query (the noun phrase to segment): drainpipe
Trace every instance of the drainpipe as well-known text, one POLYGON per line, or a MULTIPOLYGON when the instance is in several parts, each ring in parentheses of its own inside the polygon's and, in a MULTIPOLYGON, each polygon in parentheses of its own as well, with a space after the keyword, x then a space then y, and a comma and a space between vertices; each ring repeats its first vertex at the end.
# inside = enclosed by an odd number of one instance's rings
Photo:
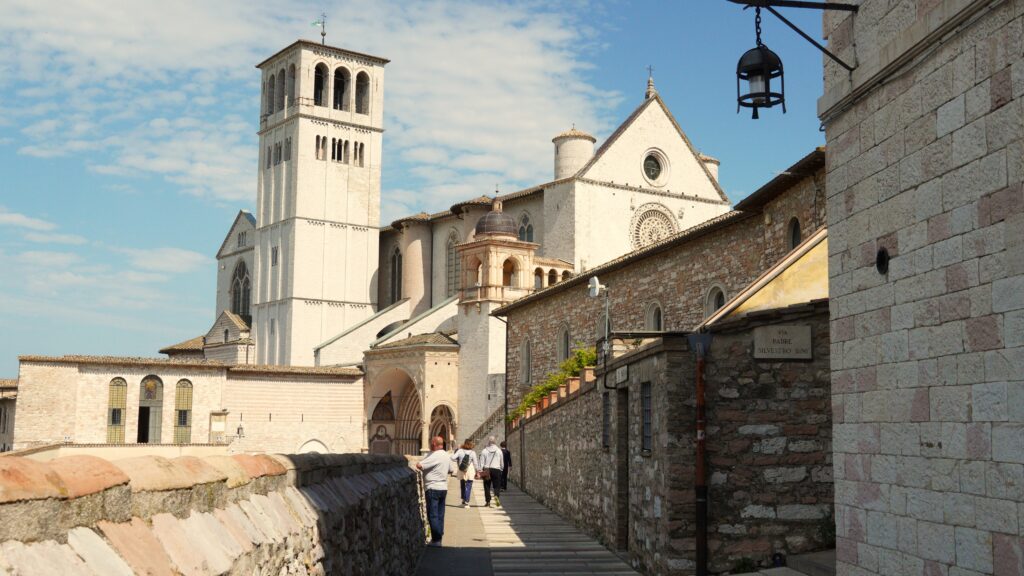
POLYGON ((696 434, 695 477, 694 482, 696 498, 696 576, 707 576, 708 493, 706 463, 706 437, 705 384, 704 380, 705 356, 711 346, 711 333, 697 333, 688 335, 689 342, 696 355, 695 393, 696 399, 696 434))

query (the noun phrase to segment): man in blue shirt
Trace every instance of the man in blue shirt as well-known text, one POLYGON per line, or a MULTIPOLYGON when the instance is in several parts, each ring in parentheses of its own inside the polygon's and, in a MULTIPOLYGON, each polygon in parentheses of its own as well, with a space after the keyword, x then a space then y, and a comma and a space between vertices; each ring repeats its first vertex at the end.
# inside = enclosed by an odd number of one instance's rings
POLYGON ((415 466, 423 472, 425 492, 426 510, 431 533, 431 540, 429 546, 440 547, 443 535, 447 488, 447 480, 451 467, 451 458, 443 448, 443 440, 441 436, 436 436, 431 439, 431 453, 426 456, 415 466))

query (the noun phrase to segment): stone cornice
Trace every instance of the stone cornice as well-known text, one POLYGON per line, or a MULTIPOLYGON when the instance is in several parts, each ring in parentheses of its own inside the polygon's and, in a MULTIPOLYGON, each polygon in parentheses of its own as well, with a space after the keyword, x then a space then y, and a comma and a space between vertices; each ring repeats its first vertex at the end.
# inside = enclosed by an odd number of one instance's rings
POLYGON ((358 231, 376 230, 380 230, 380 227, 322 219, 297 216, 290 216, 262 226, 256 229, 260 231, 280 225, 289 222, 298 221, 302 221, 317 225, 324 225, 329 224, 333 226, 353 228, 358 231))
POLYGON ((267 123, 266 127, 260 129, 257 133, 260 137, 267 132, 271 131, 284 124, 295 119, 306 119, 326 125, 332 125, 336 127, 344 127, 362 131, 366 133, 384 133, 385 129, 377 127, 364 125, 341 120, 336 120, 306 113, 300 112, 291 115, 286 114, 273 124, 267 123))
POLYGON ((717 205, 732 206, 728 200, 711 199, 684 194, 678 194, 655 189, 609 182, 580 177, 575 180, 582 183, 600 186, 643 193, 667 198, 680 199, 709 204, 717 205))

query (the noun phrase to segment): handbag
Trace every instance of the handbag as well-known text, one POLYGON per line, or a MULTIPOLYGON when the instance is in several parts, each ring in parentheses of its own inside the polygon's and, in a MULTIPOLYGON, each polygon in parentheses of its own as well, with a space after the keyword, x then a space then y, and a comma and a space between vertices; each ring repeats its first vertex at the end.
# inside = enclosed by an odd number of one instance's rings
POLYGON ((491 477, 490 470, 486 468, 482 469, 478 473, 479 478, 483 480, 490 480, 491 477))

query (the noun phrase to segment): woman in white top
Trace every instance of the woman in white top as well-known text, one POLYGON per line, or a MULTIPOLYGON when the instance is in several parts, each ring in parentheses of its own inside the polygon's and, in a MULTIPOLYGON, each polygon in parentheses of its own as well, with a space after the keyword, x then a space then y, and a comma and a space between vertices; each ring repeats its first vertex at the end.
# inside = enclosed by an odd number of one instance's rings
POLYGON ((453 454, 452 459, 458 468, 458 476, 460 483, 460 487, 463 507, 469 507, 469 502, 472 486, 473 479, 475 478, 478 468, 477 456, 473 449, 473 443, 467 439, 459 450, 453 454))

